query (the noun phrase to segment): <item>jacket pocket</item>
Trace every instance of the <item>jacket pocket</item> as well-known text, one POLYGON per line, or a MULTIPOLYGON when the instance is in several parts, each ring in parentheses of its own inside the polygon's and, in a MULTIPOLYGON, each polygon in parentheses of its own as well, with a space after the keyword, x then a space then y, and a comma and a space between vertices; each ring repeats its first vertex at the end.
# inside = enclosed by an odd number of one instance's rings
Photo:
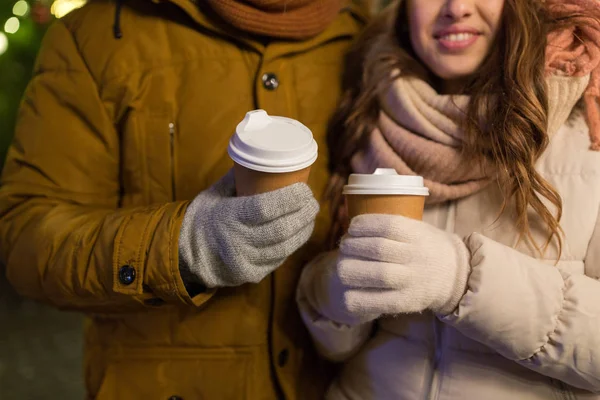
POLYGON ((205 349, 201 350, 177 349, 124 350, 123 355, 111 357, 98 393, 95 400, 129 400, 133 399, 164 400, 177 396, 184 400, 233 399, 238 400, 251 399, 250 390, 253 356, 251 349, 205 349))
POLYGON ((169 103, 157 108, 130 111, 124 126, 121 141, 122 148, 121 153, 121 174, 123 198, 123 206, 134 205, 144 205, 169 202, 175 200, 176 152, 176 124, 172 108, 169 103))

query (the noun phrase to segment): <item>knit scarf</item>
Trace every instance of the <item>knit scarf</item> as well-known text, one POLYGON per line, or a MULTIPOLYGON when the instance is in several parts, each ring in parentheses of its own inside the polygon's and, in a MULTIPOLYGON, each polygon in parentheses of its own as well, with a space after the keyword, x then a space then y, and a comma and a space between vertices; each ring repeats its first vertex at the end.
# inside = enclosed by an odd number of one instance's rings
POLYGON ((459 124, 469 103, 469 96, 458 96, 440 95, 424 81, 417 78, 409 77, 395 80, 385 98, 381 99, 382 106, 378 126, 371 132, 366 145, 351 160, 352 171, 356 173, 371 173, 378 167, 393 168, 401 175, 419 175, 424 177, 426 186, 430 189, 429 203, 437 203, 464 197, 483 188, 489 181, 485 166, 471 165, 462 156, 464 137, 459 124))
MULTIPOLYGON (((429 205, 466 197, 484 188, 496 175, 494 168, 485 162, 481 165, 470 162, 463 157, 465 138, 461 127, 469 102, 469 96, 457 96, 441 95, 425 82, 414 77, 401 77, 395 80, 381 102, 382 108, 377 126, 368 137, 367 144, 350 161, 354 173, 371 173, 378 167, 394 168, 399 174, 423 176, 430 191, 429 205)), ((600 21, 590 21, 588 17, 575 17, 575 27, 550 34, 548 40, 546 68, 549 104, 548 133, 551 137, 564 123, 578 100, 584 96, 591 141, 593 150, 600 150, 600 21)), ((596 0, 546 0, 546 4, 553 15, 600 15, 600 2, 596 0)))
POLYGON ((218 15, 233 26, 245 32, 258 35, 286 39, 301 40, 313 37, 325 30, 330 23, 334 20, 341 9, 344 2, 343 0, 207 0, 207 2, 218 15))
POLYGON ((544 2, 551 15, 558 19, 565 16, 572 17, 573 27, 549 33, 546 54, 546 74, 551 75, 558 75, 576 77, 590 76, 589 84, 585 91, 584 96, 587 118, 593 150, 600 151, 600 0, 545 0, 544 2))

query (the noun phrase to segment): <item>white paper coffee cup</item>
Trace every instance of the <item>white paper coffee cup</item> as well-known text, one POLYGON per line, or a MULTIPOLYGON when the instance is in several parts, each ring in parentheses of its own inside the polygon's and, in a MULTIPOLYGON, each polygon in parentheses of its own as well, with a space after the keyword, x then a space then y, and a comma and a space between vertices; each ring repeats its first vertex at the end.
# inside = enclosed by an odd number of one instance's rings
POLYGON ((264 110, 255 110, 247 113, 245 117, 238 125, 235 133, 229 142, 228 153, 234 162, 234 169, 236 180, 237 195, 244 196, 273 190, 299 182, 307 182, 311 166, 317 158, 318 152, 318 147, 310 130, 298 121, 288 118, 268 115, 264 110))
POLYGON ((394 169, 379 168, 372 174, 353 174, 349 176, 348 184, 342 189, 345 196, 348 214, 350 219, 358 215, 371 213, 400 215, 411 218, 421 220, 423 216, 425 200, 429 195, 429 189, 425 187, 423 178, 419 176, 412 176, 398 175, 394 169))

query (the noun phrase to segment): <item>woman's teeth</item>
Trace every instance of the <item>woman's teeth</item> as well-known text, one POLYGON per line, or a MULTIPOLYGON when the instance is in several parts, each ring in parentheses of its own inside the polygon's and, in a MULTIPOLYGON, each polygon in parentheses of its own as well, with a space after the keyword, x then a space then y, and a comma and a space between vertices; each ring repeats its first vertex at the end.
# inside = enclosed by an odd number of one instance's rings
POLYGON ((441 39, 454 42, 465 41, 476 35, 472 33, 459 33, 457 34, 450 34, 442 36, 441 39))

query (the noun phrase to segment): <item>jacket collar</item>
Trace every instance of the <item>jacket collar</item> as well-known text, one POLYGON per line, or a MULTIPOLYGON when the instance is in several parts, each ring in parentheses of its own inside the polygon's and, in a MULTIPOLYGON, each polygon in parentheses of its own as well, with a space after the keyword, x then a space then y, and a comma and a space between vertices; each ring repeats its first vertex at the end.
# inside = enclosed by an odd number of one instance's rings
MULTIPOLYGON (((292 41, 278 40, 273 42, 278 44, 276 51, 270 51, 270 57, 273 58, 291 52, 302 52, 318 46, 323 43, 335 40, 343 37, 354 36, 357 32, 359 27, 365 24, 368 19, 368 12, 365 7, 358 4, 354 1, 348 1, 347 5, 340 11, 340 16, 324 31, 318 35, 310 39, 302 41, 292 41)), ((240 32, 213 17, 207 5, 200 5, 196 2, 203 0, 150 0, 154 3, 160 3, 169 2, 179 7, 185 12, 200 26, 222 36, 225 36, 251 48, 260 53, 265 52, 265 45, 248 35, 240 34, 240 32)))

